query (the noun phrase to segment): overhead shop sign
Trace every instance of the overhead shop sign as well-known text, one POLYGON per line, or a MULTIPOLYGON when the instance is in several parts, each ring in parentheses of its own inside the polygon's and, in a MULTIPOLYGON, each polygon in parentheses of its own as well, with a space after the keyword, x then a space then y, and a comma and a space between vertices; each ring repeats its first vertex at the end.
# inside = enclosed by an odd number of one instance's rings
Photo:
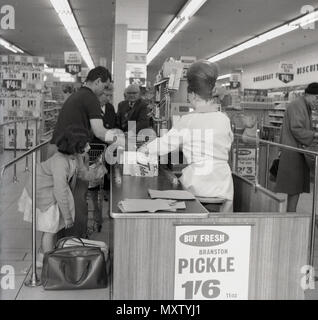
POLYGON ((294 66, 292 63, 284 62, 280 62, 279 65, 279 70, 277 76, 279 80, 285 83, 288 83, 294 80, 294 66))
POLYGON ((137 78, 131 77, 129 79, 129 84, 135 84, 141 86, 145 86, 146 84, 146 80, 145 78, 141 78, 135 77, 137 78))
POLYGON ((78 52, 64 52, 65 67, 65 71, 70 74, 75 75, 81 72, 81 54, 78 52))
POLYGON ((249 262, 250 260, 250 247, 251 225, 176 225, 175 251, 175 264, 174 299, 179 300, 189 299, 190 300, 239 300, 248 299, 249 262))
POLYGON ((126 62, 128 63, 145 64, 146 62, 146 53, 127 53, 127 58, 126 62))

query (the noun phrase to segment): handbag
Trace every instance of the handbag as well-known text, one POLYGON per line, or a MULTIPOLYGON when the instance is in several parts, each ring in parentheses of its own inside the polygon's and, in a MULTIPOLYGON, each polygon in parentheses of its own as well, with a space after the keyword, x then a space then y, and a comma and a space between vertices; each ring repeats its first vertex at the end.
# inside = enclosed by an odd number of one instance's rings
POLYGON ((276 182, 278 170, 279 164, 280 159, 279 158, 275 158, 277 159, 274 159, 269 170, 270 174, 270 180, 274 182, 276 182))
POLYGON ((100 247, 90 246, 86 246, 81 239, 77 238, 81 245, 77 245, 68 247, 64 247, 65 242, 74 237, 67 237, 59 240, 56 245, 55 249, 44 254, 43 265, 41 277, 42 284, 45 290, 64 290, 87 289, 91 289, 106 288, 108 284, 105 257, 100 247))

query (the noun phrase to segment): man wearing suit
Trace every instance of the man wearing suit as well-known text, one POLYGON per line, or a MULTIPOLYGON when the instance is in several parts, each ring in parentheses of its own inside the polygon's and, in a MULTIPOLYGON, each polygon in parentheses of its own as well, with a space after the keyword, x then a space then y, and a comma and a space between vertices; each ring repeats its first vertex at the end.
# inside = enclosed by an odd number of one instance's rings
POLYGON ((138 85, 132 84, 126 88, 125 93, 126 100, 119 103, 118 108, 117 114, 118 128, 124 132, 128 132, 128 130, 136 130, 136 135, 141 130, 150 126, 149 122, 147 106, 146 102, 140 98, 140 89, 138 85), (131 121, 130 126, 128 129, 128 121, 131 121))

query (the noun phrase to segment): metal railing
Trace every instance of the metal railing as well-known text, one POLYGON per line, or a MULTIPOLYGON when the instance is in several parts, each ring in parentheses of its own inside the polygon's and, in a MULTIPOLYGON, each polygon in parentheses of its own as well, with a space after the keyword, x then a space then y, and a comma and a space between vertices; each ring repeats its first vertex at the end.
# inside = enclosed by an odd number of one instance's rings
MULTIPOLYGON (((269 158, 269 146, 275 146, 281 149, 289 150, 313 156, 315 157, 315 174, 313 196, 313 204, 311 221, 310 232, 310 243, 309 265, 313 266, 314 258, 314 249, 315 233, 316 215, 318 207, 317 187, 318 185, 318 153, 281 144, 265 140, 259 139, 259 129, 255 138, 249 137, 250 140, 255 141, 256 158, 255 165, 256 166, 255 170, 256 174, 255 181, 255 187, 259 186, 259 170, 260 148, 260 144, 265 144, 267 149, 266 162, 266 176, 268 176, 269 158)), ((36 272, 36 196, 36 152, 49 143, 49 139, 34 147, 18 157, 12 160, 0 168, 0 183, 6 170, 13 165, 20 161, 24 158, 32 154, 32 272, 30 280, 26 285, 33 286, 39 285, 39 281, 36 272)), ((238 172, 239 150, 239 140, 243 136, 239 134, 235 134, 236 141, 232 144, 236 146, 236 154, 234 168, 236 173, 238 172)), ((234 148, 232 148, 232 159, 234 159, 234 148)))
MULTIPOLYGON (((279 149, 292 151, 312 156, 315 158, 315 170, 313 190, 313 200, 311 220, 310 231, 310 238, 309 243, 310 249, 308 261, 309 265, 313 266, 314 262, 314 252, 315 236, 316 216, 318 208, 318 198, 317 194, 318 178, 318 153, 311 151, 286 145, 284 145, 274 142, 263 140, 259 138, 260 130, 258 129, 256 133, 256 137, 248 137, 249 140, 255 141, 255 179, 254 183, 256 188, 260 186, 259 181, 259 172, 260 164, 259 166, 260 152, 260 145, 266 145, 265 172, 265 187, 268 188, 269 164, 269 150, 270 146, 274 146, 279 148, 279 149)), ((238 173, 239 143, 243 136, 242 134, 234 134, 235 140, 234 144, 235 146, 235 150, 232 146, 232 159, 234 159, 234 152, 235 154, 235 161, 234 165, 235 173, 238 173)))
MULTIPOLYGON (((4 123, 0 124, 0 130, 9 125, 14 125, 14 142, 13 149, 14 153, 13 158, 15 159, 17 156, 17 130, 18 132, 17 124, 26 122, 26 127, 25 134, 26 138, 25 147, 27 149, 29 149, 29 123, 34 121, 35 123, 35 144, 37 144, 38 138, 38 123, 40 119, 41 118, 33 117, 35 118, 30 118, 26 119, 9 121, 4 123)), ((18 182, 17 175, 17 171, 16 164, 14 164, 13 173, 13 181, 14 183, 18 182)), ((25 171, 29 171, 28 157, 26 157, 25 170, 25 171)))
POLYGON ((36 269, 36 159, 37 151, 47 144, 48 144, 50 140, 47 140, 42 143, 25 152, 25 153, 18 157, 12 160, 3 166, 1 167, 0 176, 0 182, 2 180, 6 170, 13 165, 20 161, 24 158, 32 154, 32 197, 31 195, 32 201, 32 271, 30 281, 25 283, 28 286, 34 287, 40 285, 40 281, 37 276, 36 269))

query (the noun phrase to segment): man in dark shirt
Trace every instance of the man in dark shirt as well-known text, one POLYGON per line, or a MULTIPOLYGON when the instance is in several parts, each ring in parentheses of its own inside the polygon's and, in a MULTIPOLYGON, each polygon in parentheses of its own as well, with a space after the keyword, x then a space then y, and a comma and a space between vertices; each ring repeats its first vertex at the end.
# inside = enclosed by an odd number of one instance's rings
POLYGON ((138 85, 133 84, 126 87, 125 94, 126 100, 119 103, 118 106, 117 116, 118 122, 118 127, 124 132, 128 132, 128 130, 136 131, 136 135, 141 130, 150 126, 148 115, 147 103, 140 98, 140 89, 138 85), (128 121, 132 122, 130 127, 128 129, 128 121))
POLYGON ((57 138, 66 127, 70 125, 77 125, 92 131, 94 135, 103 141, 105 141, 105 137, 107 130, 104 128, 100 111, 100 104, 98 97, 103 93, 105 88, 108 86, 111 80, 111 74, 105 67, 96 67, 89 72, 84 85, 76 92, 71 95, 64 103, 59 115, 52 137, 51 143, 55 144, 57 138))
MULTIPOLYGON (((108 130, 104 128, 101 114, 100 103, 98 98, 109 84, 111 80, 111 73, 105 68, 100 66, 93 69, 89 72, 84 85, 76 92, 71 95, 64 103, 59 115, 53 134, 50 151, 52 153, 56 151, 55 142, 64 129, 70 125, 74 125, 85 128, 92 131, 95 136, 104 141, 108 130)), ((73 192, 75 207, 75 219, 73 227, 64 231, 59 233, 57 237, 70 236, 75 236, 85 238, 87 235, 88 212, 87 203, 88 182, 77 178, 75 188, 73 192)), ((113 142, 112 139, 106 142, 113 142)))

